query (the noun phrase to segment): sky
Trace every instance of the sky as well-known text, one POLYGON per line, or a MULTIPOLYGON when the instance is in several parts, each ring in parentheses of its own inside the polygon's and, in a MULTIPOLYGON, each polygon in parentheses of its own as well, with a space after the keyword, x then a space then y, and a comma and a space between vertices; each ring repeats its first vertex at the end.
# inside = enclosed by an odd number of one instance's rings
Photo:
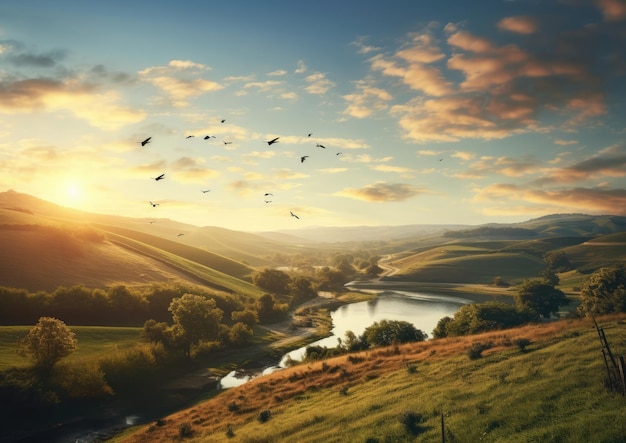
POLYGON ((156 220, 165 218, 201 226, 218 226, 241 231, 265 231, 315 226, 514 223, 553 213, 626 214, 626 2, 622 0, 538 0, 340 1, 150 1, 8 0, 0 2, 0 191, 14 190, 80 210, 156 220))

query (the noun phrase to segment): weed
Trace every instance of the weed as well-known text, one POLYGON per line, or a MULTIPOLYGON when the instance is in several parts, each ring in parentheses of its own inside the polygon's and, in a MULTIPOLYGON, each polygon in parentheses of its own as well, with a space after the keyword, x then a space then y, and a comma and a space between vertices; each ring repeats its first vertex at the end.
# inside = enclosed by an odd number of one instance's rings
POLYGON ((518 338, 513 341, 514 344, 519 348, 521 352, 525 352, 527 347, 531 344, 530 340, 526 338, 518 338))
POLYGON ((468 353, 468 357, 472 360, 478 359, 482 357, 482 352, 492 347, 492 343, 481 343, 477 342, 472 344, 469 348, 467 352, 468 353))
POLYGON ((414 435, 418 435, 424 432, 425 430, 420 424, 424 419, 423 415, 410 411, 404 411, 400 417, 400 421, 405 427, 407 431, 414 435))

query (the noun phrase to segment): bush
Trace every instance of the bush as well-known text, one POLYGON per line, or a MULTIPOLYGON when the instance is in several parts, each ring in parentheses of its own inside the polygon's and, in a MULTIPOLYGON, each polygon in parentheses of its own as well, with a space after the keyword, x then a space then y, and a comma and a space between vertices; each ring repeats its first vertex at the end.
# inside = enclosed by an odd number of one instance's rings
POLYGON ((190 438, 193 436, 194 432, 190 423, 188 422, 184 422, 186 423, 181 423, 178 428, 179 432, 179 437, 182 438, 190 438))
POLYGON ((424 419, 423 415, 410 411, 404 411, 400 417, 400 421, 405 427, 407 431, 414 435, 417 435, 425 431, 425 429, 419 425, 424 419))
POLYGON ((482 352, 492 347, 492 345, 491 344, 479 343, 474 343, 469 347, 468 352, 468 356, 471 360, 478 359, 482 357, 482 352))
POLYGON ((513 343, 521 350, 519 351, 525 352, 527 345, 528 347, 531 343, 531 341, 529 339, 525 338, 519 338, 513 341, 513 343))
POLYGON ((258 421, 262 423, 264 423, 268 421, 271 417, 271 411, 269 410, 264 410, 260 412, 258 416, 258 421))

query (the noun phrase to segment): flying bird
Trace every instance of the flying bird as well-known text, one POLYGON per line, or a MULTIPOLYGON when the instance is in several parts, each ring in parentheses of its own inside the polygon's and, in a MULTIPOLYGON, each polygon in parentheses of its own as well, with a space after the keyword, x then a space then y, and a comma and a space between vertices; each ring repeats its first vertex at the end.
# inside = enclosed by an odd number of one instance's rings
POLYGON ((141 146, 143 147, 147 144, 151 142, 151 137, 149 137, 144 140, 140 142, 141 146))
POLYGON ((299 217, 297 215, 290 211, 291 216, 297 218, 295 219, 299 219, 299 217))
POLYGON ((271 203, 273 201, 269 200, 264 200, 266 204, 267 203, 271 203))
POLYGON ((307 154, 306 156, 302 156, 301 159, 301 163, 302 163, 309 157, 307 154))
POLYGON ((215 138, 215 136, 212 136, 208 135, 204 137, 204 140, 207 140, 211 138, 215 138))
POLYGON ((185 139, 188 139, 196 136, 192 135, 189 135, 185 137, 187 138, 185 139))
POLYGON ((164 179, 164 177, 165 173, 162 174, 157 177, 153 178, 156 182, 157 181, 164 179))
POLYGON ((149 203, 153 206, 151 207, 155 207, 159 205, 159 203, 154 203, 150 201, 149 203))
POLYGON ((263 195, 268 196, 273 196, 273 194, 271 193, 266 193, 263 195))
POLYGON ((221 123, 225 123, 225 121, 227 120, 223 119, 222 118, 221 123))
POLYGON ((337 152, 336 154, 337 156, 342 155, 342 152, 337 152))
POLYGON ((320 144, 316 144, 316 147, 320 147, 321 148, 326 149, 326 147, 320 144))
POLYGON ((205 193, 210 192, 210 188, 209 190, 201 190, 202 193, 205 193))
POLYGON ((177 236, 180 237, 185 235, 183 233, 179 233, 177 236))
POLYGON ((308 137, 311 137, 312 135, 312 133, 308 133, 308 137))
POLYGON ((269 141, 267 141, 268 146, 269 145, 271 145, 278 142, 279 137, 277 137, 273 139, 269 141))
POLYGON ((222 142, 226 145, 232 144, 232 141, 224 141, 222 142))

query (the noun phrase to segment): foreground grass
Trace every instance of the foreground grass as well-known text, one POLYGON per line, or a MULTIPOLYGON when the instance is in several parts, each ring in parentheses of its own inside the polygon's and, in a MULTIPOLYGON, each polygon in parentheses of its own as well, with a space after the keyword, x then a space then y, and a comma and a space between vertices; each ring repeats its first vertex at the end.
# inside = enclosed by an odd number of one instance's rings
MULTIPOLYGON (((608 392, 604 385, 606 374, 597 332, 589 320, 563 320, 555 322, 468 337, 437 340, 369 351, 311 364, 304 364, 256 379, 243 386, 226 391, 210 400, 165 418, 163 426, 147 425, 130 435, 118 436, 117 442, 163 442, 180 440, 183 435, 188 442, 216 442, 221 441, 260 442, 300 441, 307 442, 404 442, 412 441, 441 442, 440 423, 442 412, 445 419, 446 441, 465 442, 619 442, 626 433, 626 400, 622 395, 608 392), (469 360, 466 348, 476 342, 493 344, 481 359, 469 360), (510 344, 517 338, 529 338, 532 343, 525 352, 510 344), (268 421, 258 421, 261 411, 267 411, 268 421)), ((600 319, 614 354, 623 355, 626 350, 626 315, 600 319)))

